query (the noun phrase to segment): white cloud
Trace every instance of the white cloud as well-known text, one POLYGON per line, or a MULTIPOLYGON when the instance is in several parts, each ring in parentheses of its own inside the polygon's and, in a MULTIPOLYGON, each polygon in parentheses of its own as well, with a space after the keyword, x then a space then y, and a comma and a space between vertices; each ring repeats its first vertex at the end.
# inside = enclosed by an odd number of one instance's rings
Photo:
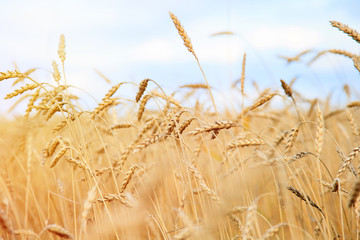
POLYGON ((319 45, 322 41, 322 37, 320 33, 314 30, 307 28, 295 26, 283 26, 280 25, 276 26, 267 26, 258 28, 251 32, 247 38, 250 43, 254 47, 259 50, 268 50, 278 48, 285 48, 289 50, 298 51, 302 51, 305 49, 312 48, 319 45))
POLYGON ((140 44, 131 46, 131 49, 127 53, 133 61, 143 61, 160 62, 164 62, 175 59, 179 60, 183 59, 183 52, 178 50, 179 49, 176 43, 170 39, 166 37, 160 37, 156 38, 152 38, 147 40, 140 44))

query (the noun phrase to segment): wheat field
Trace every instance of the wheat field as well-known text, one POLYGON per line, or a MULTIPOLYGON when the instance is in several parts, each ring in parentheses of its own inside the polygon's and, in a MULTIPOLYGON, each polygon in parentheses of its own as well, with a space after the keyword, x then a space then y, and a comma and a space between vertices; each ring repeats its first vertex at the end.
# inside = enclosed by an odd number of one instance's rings
MULTIPOLYGON (((0 73, 0 81, 11 81, 16 90, 6 95, 6 99, 19 98, 17 103, 26 101, 27 105, 24 115, 13 120, 1 120, 0 169, 0 239, 360 239, 360 162, 359 101, 346 102, 342 108, 335 108, 325 99, 307 99, 292 88, 294 81, 278 80, 283 88, 259 90, 257 100, 246 105, 246 55, 244 55, 241 78, 231 86, 242 96, 241 111, 236 111, 217 102, 188 35, 177 17, 170 12, 170 17, 187 50, 192 54, 204 77, 203 81, 178 87, 188 93, 181 97, 165 91, 152 79, 145 79, 135 83, 121 82, 113 85, 94 109, 86 110, 79 105, 78 96, 72 94, 71 79, 66 79, 65 69, 66 55, 65 36, 61 35, 58 50, 58 60, 53 62, 52 79, 41 81, 32 77, 33 69, 23 72, 16 69, 0 73), (124 99, 117 91, 130 85, 137 85, 138 90, 132 99, 124 99), (209 107, 197 99, 193 99, 192 105, 183 105, 189 99, 195 98, 197 91, 206 96, 209 107), (123 115, 114 111, 125 102, 132 107, 123 115), (273 99, 280 101, 280 106, 271 106, 273 99)), ((309 64, 327 53, 352 59, 356 69, 360 72, 360 56, 338 49, 331 49, 317 53, 309 64)), ((330 21, 335 30, 340 30, 360 44, 360 33, 343 23, 330 21)), ((310 51, 304 51, 296 56, 287 58, 288 62, 297 61, 310 51)), ((343 93, 349 96, 351 87, 346 85, 343 93)))

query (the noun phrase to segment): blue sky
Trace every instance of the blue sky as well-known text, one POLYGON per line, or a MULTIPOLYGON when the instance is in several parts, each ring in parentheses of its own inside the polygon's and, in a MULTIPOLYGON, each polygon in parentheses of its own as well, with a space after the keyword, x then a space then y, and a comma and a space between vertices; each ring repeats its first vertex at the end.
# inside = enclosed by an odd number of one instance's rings
MULTIPOLYGON (((111 86, 98 76, 95 68, 107 76, 114 84, 124 81, 140 82, 143 78, 152 78, 170 93, 182 84, 204 82, 203 78, 193 57, 185 48, 167 12, 172 11, 180 20, 191 39, 195 50, 218 100, 228 102, 239 97, 237 92, 229 92, 230 84, 240 77, 243 52, 247 53, 246 80, 246 91, 250 97, 257 97, 251 84, 253 80, 263 89, 268 87, 280 89, 280 78, 289 81, 295 76, 299 77, 293 88, 308 97, 325 97, 330 91, 334 94, 333 101, 341 103, 344 99, 341 89, 344 84, 358 85, 359 77, 351 61, 340 56, 326 55, 310 67, 306 67, 306 62, 288 64, 277 55, 293 56, 302 51, 308 49, 319 51, 332 48, 343 49, 358 54, 360 47, 353 40, 330 25, 329 20, 340 21, 360 31, 360 1, 353 0, 337 1, 318 0, 292 1, 277 0, 259 1, 230 0, 224 1, 156 1, 67 1, 15 1, 2 1, 2 14, 0 14, 0 71, 13 70, 15 61, 21 70, 38 67, 35 78, 44 81, 50 81, 52 68, 51 64, 52 60, 58 61, 57 50, 60 33, 65 35, 67 57, 65 66, 68 82, 86 91, 99 101, 111 86), (211 37, 211 34, 223 31, 233 31, 234 35, 211 37)), ((129 86, 120 90, 119 96, 133 97, 136 88, 129 86)), ((0 99, 13 90, 9 83, 1 82, 0 99)), ((82 104, 92 107, 97 103, 82 92, 86 100, 82 104)), ((8 101, 1 100, 0 113, 4 113, 9 106, 8 101)), ((308 60, 315 54, 311 53, 303 59, 308 60)))

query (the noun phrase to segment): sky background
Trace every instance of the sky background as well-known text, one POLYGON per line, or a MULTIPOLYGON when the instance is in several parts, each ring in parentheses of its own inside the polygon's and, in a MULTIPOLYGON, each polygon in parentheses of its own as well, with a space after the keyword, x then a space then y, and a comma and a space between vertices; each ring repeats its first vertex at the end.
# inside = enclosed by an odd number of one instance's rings
MULTIPOLYGON (((288 82, 294 77, 299 78, 292 87, 308 98, 318 97, 323 98, 332 93, 334 103, 344 104, 345 98, 342 88, 345 83, 354 87, 353 92, 358 91, 360 77, 350 60, 341 56, 325 55, 309 68, 306 64, 318 51, 335 48, 349 51, 356 54, 360 53, 359 44, 329 24, 329 20, 336 20, 360 31, 360 0, 331 1, 319 0, 290 1, 270 0, 247 1, 243 0, 209 1, 202 0, 196 1, 185 0, 179 1, 140 0, 134 1, 67 1, 36 0, 30 1, 8 1, 0 0, 2 10, 0 16, 0 71, 14 70, 14 61, 23 72, 37 66, 38 70, 31 76, 40 81, 47 82, 51 81, 52 61, 56 60, 60 64, 57 53, 60 34, 65 34, 66 44, 66 55, 65 68, 68 83, 80 88, 74 91, 84 97, 81 103, 85 108, 92 108, 105 94, 111 86, 98 75, 95 70, 100 71, 112 81, 113 85, 120 82, 131 82, 138 83, 145 78, 152 78, 169 93, 184 84, 205 82, 194 58, 185 48, 169 16, 169 10, 178 17, 192 41, 196 53, 202 65, 210 85, 214 87, 214 93, 217 101, 238 107, 237 100, 241 99, 238 92, 229 90, 232 83, 240 77, 243 53, 247 53, 245 90, 250 100, 258 97, 251 83, 255 81, 260 88, 280 89, 280 78, 288 82), (304 57, 304 62, 288 64, 277 56, 294 56, 298 53, 308 49, 315 50, 304 57), (234 35, 210 36, 221 31, 232 31, 234 35)), ((8 93, 14 90, 9 81, 2 81, 0 85, 0 113, 4 113, 15 100, 9 101, 1 100, 8 93)), ((133 98, 137 87, 129 85, 120 89, 117 96, 133 98)), ((15 112, 24 110, 21 105, 15 112)))

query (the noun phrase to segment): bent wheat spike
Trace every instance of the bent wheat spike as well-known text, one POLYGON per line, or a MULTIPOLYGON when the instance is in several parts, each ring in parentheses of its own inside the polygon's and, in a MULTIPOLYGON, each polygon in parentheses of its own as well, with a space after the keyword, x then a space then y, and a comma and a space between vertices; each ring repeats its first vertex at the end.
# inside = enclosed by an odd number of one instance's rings
POLYGON ((332 26, 337 28, 341 31, 347 34, 351 37, 357 42, 360 43, 360 33, 344 24, 340 22, 336 21, 331 21, 329 22, 333 25, 332 26))
POLYGON ((239 147, 252 146, 256 146, 265 144, 263 143, 265 142, 261 139, 240 139, 242 138, 238 139, 238 140, 227 145, 226 148, 227 150, 231 150, 239 147))
POLYGON ((24 72, 24 76, 22 77, 20 77, 13 82, 12 85, 13 86, 14 86, 18 83, 24 80, 25 78, 25 76, 27 76, 36 71, 37 69, 38 68, 33 68, 31 69, 27 70, 29 71, 24 72))
POLYGON ((198 128, 197 128, 193 131, 189 132, 188 134, 192 135, 196 135, 202 133, 204 133, 213 131, 217 131, 223 129, 228 129, 233 127, 240 126, 238 123, 232 121, 228 121, 220 120, 221 121, 217 121, 212 125, 205 126, 198 128))
POLYGON ((344 172, 347 167, 349 167, 349 166, 351 162, 356 156, 359 152, 360 150, 360 146, 355 148, 354 148, 347 157, 341 166, 336 175, 336 178, 340 178, 344 172))
POLYGON ((14 71, 0 72, 0 81, 7 79, 14 78, 23 78, 27 77, 26 75, 22 73, 17 70, 14 71))
POLYGON ((32 90, 39 86, 39 84, 28 84, 24 86, 19 89, 18 89, 11 93, 6 95, 5 99, 9 99, 25 92, 26 91, 32 90))
POLYGON ((310 205, 318 210, 322 213, 323 216, 324 214, 321 208, 315 203, 311 200, 309 196, 303 194, 299 191, 293 187, 289 185, 288 190, 294 194, 298 197, 305 202, 310 204, 310 205))
POLYGON ((123 83, 119 83, 119 84, 114 85, 108 92, 102 100, 102 101, 106 101, 106 100, 111 98, 123 83))
POLYGON ((56 224, 52 224, 47 226, 46 225, 46 230, 62 238, 67 239, 73 239, 73 237, 69 232, 69 231, 62 227, 56 224))
POLYGON ((130 181, 135 172, 135 170, 139 167, 135 165, 135 166, 130 167, 129 171, 126 173, 122 183, 121 189, 118 191, 121 193, 123 193, 130 181))
POLYGON ((181 88, 187 88, 200 89, 198 88, 203 89, 208 89, 209 87, 208 85, 200 83, 196 84, 188 84, 180 86, 178 87, 181 88))
POLYGON ((185 31, 183 27, 178 19, 173 13, 169 12, 171 18, 176 28, 184 43, 184 44, 188 50, 188 51, 192 53, 197 60, 197 57, 193 49, 193 47, 190 39, 185 31))
POLYGON ((117 201, 121 202, 123 204, 128 207, 132 207, 132 206, 128 199, 127 199, 125 194, 121 193, 122 194, 111 194, 104 196, 103 197, 96 200, 95 202, 102 203, 117 201))

